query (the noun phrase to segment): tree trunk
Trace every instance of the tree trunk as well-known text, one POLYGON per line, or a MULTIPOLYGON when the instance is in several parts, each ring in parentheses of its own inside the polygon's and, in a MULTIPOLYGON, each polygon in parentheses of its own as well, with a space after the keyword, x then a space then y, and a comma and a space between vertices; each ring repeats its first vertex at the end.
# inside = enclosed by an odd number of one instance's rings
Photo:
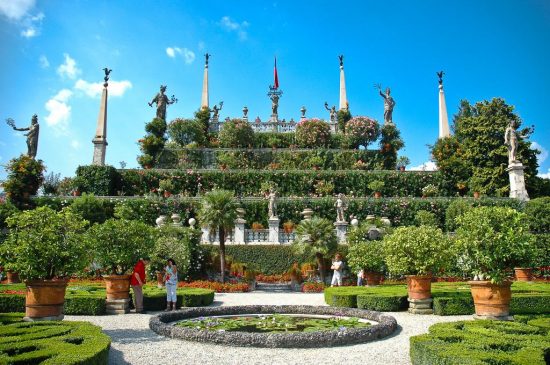
POLYGON ((324 285, 325 283, 325 272, 323 255, 320 253, 316 253, 315 255, 318 263, 319 271, 321 280, 324 285))
POLYGON ((221 276, 221 282, 224 283, 225 281, 225 231, 223 228, 219 228, 219 248, 220 256, 221 276))

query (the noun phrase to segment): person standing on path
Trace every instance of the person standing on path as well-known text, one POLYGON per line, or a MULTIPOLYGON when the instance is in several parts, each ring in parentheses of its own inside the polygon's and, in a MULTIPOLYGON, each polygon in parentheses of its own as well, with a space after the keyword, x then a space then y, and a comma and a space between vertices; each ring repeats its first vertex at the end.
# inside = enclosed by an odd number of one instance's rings
POLYGON ((331 287, 338 286, 342 286, 342 277, 343 267, 344 265, 342 261, 342 256, 338 252, 335 256, 335 261, 332 262, 331 269, 334 270, 332 279, 331 283, 331 287))
POLYGON ((167 293, 167 308, 164 310, 167 311, 176 310, 177 299, 176 292, 178 281, 178 275, 176 263, 172 258, 167 260, 167 265, 165 268, 165 285, 167 293))
POLYGON ((146 281, 145 271, 145 267, 150 261, 149 257, 144 257, 139 260, 134 267, 133 272, 130 279, 130 283, 132 287, 134 295, 134 301, 135 309, 136 313, 144 313, 143 304, 143 293, 142 288, 146 281))

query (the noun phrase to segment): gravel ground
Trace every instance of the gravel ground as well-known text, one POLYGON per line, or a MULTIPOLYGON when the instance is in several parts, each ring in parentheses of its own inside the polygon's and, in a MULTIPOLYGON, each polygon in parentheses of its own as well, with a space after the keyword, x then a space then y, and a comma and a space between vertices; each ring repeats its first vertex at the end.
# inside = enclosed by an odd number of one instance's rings
MULTIPOLYGON (((394 312, 390 315, 395 317, 399 325, 397 331, 391 336, 381 340, 358 345, 320 349, 275 349, 232 347, 212 344, 191 342, 166 338, 158 335, 149 329, 148 325, 151 314, 133 314, 110 316, 65 316, 65 320, 84 320, 100 326, 113 340, 109 356, 109 364, 198 364, 202 365, 213 364, 294 364, 389 364, 394 365, 409 364, 409 337, 426 332, 433 323, 469 319, 473 316, 457 316, 411 315, 406 312, 394 312)), ((325 305, 322 294, 288 293, 220 293, 215 296, 214 306, 265 304, 278 305, 325 305)))

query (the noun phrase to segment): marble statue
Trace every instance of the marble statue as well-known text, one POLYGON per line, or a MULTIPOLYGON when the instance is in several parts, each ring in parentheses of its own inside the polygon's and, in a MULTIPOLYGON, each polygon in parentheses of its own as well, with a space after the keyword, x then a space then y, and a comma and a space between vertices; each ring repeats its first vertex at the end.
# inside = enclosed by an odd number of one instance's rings
POLYGON ((277 193, 274 188, 270 188, 270 192, 268 196, 269 203, 268 204, 268 215, 269 219, 273 218, 277 218, 277 202, 276 204, 277 193))
POLYGON ((393 109, 396 103, 395 103, 394 99, 390 96, 391 91, 389 87, 387 88, 386 89, 385 93, 382 92, 380 83, 374 86, 379 90, 379 94, 383 97, 384 101, 384 124, 391 124, 393 123, 392 119, 393 109))
POLYGON ((212 119, 218 119, 219 110, 220 111, 221 111, 223 107, 223 102, 222 100, 219 104, 219 107, 216 105, 215 104, 212 110, 213 114, 212 119))
POLYGON ((159 93, 153 98, 151 102, 147 103, 151 108, 154 102, 157 106, 156 118, 163 119, 161 120, 166 120, 166 109, 168 105, 175 103, 178 101, 173 94, 170 100, 165 94, 166 89, 166 85, 161 85, 159 93))
POLYGON ((331 106, 333 107, 329 108, 328 102, 324 102, 326 103, 324 105, 326 110, 329 111, 330 115, 330 121, 334 122, 336 119, 336 106, 331 106))
POLYGON ((39 129, 38 118, 35 113, 32 117, 30 126, 25 128, 17 128, 14 123, 13 119, 8 119, 7 124, 17 131, 29 131, 24 135, 28 138, 26 141, 28 150, 26 154, 34 160, 37 154, 37 149, 39 133, 39 129))
POLYGON ((336 201, 334 205, 336 207, 337 217, 336 221, 339 222, 345 222, 345 218, 344 213, 346 209, 347 211, 347 204, 346 204, 344 195, 341 192, 338 196, 336 201))
POLYGON ((505 137, 504 142, 508 147, 508 158, 509 164, 517 163, 518 135, 514 127, 514 121, 511 119, 505 131, 505 137))
POLYGON ((442 85, 443 83, 443 79, 444 71, 440 71, 435 73, 437 74, 437 75, 439 79, 439 85, 442 85))

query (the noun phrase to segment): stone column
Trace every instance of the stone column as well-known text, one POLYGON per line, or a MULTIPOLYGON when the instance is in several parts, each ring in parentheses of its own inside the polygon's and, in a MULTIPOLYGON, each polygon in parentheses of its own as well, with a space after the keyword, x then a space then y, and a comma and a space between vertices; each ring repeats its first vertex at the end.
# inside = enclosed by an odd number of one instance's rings
POLYGON ((336 226, 337 235, 337 239, 339 244, 345 244, 347 240, 346 237, 347 233, 347 229, 348 223, 344 221, 340 222, 338 221, 334 223, 335 228, 336 226))
POLYGON ((269 242, 273 244, 279 244, 279 227, 280 219, 277 217, 272 217, 268 219, 269 229, 269 242))
POLYGON ((209 98, 208 77, 208 64, 205 64, 203 80, 202 96, 201 101, 201 108, 209 108, 209 98))
POLYGON ((525 181, 524 174, 523 170, 525 169, 521 162, 513 162, 508 166, 507 171, 509 172, 510 190, 510 198, 515 198, 521 201, 528 201, 529 199, 528 193, 525 186, 525 181))
POLYGON ((347 109, 348 101, 347 103, 347 98, 345 81, 344 68, 342 64, 340 67, 340 85, 339 104, 339 108, 340 110, 347 109))
POLYGON ((237 244, 245 244, 245 225, 246 221, 244 218, 245 210, 242 208, 237 208, 237 214, 238 218, 235 220, 234 237, 234 243, 237 244))
POLYGON ((449 137, 450 135, 449 125, 446 105, 444 92, 442 83, 439 87, 439 138, 449 137))
POLYGON ((92 164, 95 165, 104 166, 105 162, 106 147, 108 144, 106 139, 107 125, 107 101, 108 95, 107 86, 107 82, 106 82, 103 89, 102 94, 99 113, 97 121, 97 125, 95 137, 92 141, 94 145, 93 159, 92 164))

